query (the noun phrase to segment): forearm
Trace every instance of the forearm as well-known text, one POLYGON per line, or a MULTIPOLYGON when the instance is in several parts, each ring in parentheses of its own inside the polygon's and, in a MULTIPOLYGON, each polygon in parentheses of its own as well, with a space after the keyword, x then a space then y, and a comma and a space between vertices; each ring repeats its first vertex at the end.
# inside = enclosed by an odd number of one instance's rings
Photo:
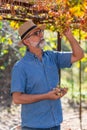
POLYGON ((83 59, 84 54, 83 51, 78 42, 73 36, 72 33, 67 34, 66 36, 70 43, 72 50, 72 55, 71 59, 72 57, 71 62, 74 62, 80 60, 82 57, 83 59))
POLYGON ((60 89, 56 87, 56 89, 54 89, 46 93, 42 94, 23 94, 19 92, 14 92, 13 95, 13 100, 15 104, 29 104, 37 102, 44 100, 56 100, 62 97, 67 93, 67 89, 64 88, 64 89, 65 90, 61 89, 62 91, 60 91, 60 89), (61 94, 59 93, 61 92, 61 94))
POLYGON ((68 35, 68 39, 70 43, 72 50, 74 56, 78 55, 76 54, 82 55, 83 53, 83 51, 78 42, 71 34, 69 37, 68 35))
POLYGON ((13 100, 15 104, 30 104, 35 102, 39 102, 39 101, 48 99, 48 98, 47 94, 24 94, 18 93, 14 93, 13 96, 13 100))

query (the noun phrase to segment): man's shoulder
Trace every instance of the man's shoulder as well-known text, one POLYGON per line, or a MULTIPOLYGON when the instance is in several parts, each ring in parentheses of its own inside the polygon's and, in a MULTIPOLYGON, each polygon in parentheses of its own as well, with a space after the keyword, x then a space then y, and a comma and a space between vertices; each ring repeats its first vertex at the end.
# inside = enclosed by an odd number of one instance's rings
POLYGON ((51 50, 44 51, 45 55, 52 56, 53 56, 57 53, 60 53, 57 51, 52 50, 51 50))
POLYGON ((19 68, 20 66, 20 69, 23 65, 23 58, 19 59, 21 60, 16 61, 16 62, 13 67, 13 68, 18 67, 19 68))

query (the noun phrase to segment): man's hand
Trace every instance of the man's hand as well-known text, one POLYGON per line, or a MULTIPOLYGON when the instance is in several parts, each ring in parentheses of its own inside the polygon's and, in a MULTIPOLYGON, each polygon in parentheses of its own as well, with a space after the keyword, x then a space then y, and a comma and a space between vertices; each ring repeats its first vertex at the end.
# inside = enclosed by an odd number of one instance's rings
POLYGON ((64 31, 64 35, 68 38, 68 37, 73 36, 70 28, 66 28, 68 29, 64 31))
POLYGON ((54 100, 58 99, 62 97, 67 93, 68 89, 66 88, 59 88, 57 87, 55 88, 51 91, 47 93, 48 99, 53 100, 54 100))

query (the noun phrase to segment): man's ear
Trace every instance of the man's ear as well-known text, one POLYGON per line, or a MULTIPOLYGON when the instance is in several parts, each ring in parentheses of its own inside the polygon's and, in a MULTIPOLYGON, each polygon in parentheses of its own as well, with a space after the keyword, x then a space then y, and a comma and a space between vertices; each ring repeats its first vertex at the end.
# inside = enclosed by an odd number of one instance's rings
POLYGON ((29 41, 26 39, 23 40, 24 45, 28 46, 29 45, 29 41))

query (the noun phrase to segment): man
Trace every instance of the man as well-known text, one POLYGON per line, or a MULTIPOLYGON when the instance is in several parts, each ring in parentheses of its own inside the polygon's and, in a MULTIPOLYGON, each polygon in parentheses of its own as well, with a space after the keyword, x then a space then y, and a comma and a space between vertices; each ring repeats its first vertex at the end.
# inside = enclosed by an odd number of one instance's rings
POLYGON ((45 42, 43 35, 43 31, 45 27, 44 25, 40 26, 35 25, 31 20, 27 22, 20 26, 19 31, 21 38, 20 44, 24 44, 27 48, 28 49, 24 57, 17 62, 14 66, 12 72, 12 76, 11 91, 13 99, 13 101, 17 104, 22 104, 21 116, 22 118, 22 130, 60 130, 60 128, 62 120, 62 111, 60 98, 64 96, 67 92, 66 88, 65 90, 63 90, 60 94, 59 88, 57 88, 57 84, 59 84, 59 78, 58 71, 60 68, 71 67, 71 64, 83 58, 83 51, 69 29, 64 33, 66 37, 69 41, 72 49, 72 52, 63 52, 65 53, 50 51, 42 51, 42 47, 44 46, 45 42))

